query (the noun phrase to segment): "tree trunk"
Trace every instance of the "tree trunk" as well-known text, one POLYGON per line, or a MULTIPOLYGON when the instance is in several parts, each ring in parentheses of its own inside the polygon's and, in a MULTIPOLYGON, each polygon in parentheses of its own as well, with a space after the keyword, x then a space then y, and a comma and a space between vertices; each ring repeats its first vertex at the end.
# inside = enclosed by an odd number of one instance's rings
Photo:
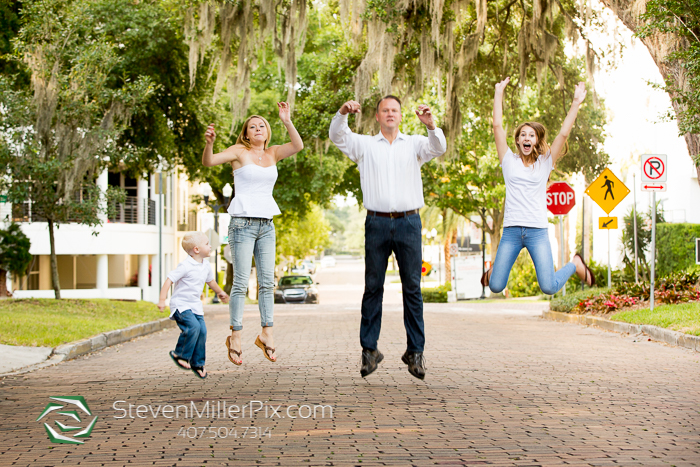
POLYGON ((50 256, 51 270, 52 286, 54 290, 55 294, 55 299, 61 299, 60 292, 60 285, 57 264, 57 259, 55 251, 54 226, 53 220, 49 219, 48 223, 50 242, 50 256))
POLYGON ((3 299, 8 297, 6 282, 7 280, 7 271, 4 269, 0 269, 0 299, 3 299))
POLYGON ((492 264, 495 259, 502 234, 502 229, 504 216, 504 212, 499 210, 494 209, 491 213, 492 221, 492 225, 490 229, 487 228, 486 232, 489 233, 491 242, 490 245, 491 256, 491 260, 492 264))
POLYGON ((230 295, 231 287, 232 289, 233 277, 233 268, 232 264, 227 261, 226 274, 224 289, 225 292, 230 295))
POLYGON ((456 234, 456 229, 455 231, 449 232, 446 236, 444 247, 445 271, 445 283, 451 283, 451 264, 450 245, 454 242, 454 238, 456 234))
MULTIPOLYGON (((667 56, 675 51, 689 47, 686 40, 673 34, 656 33, 640 40, 645 44, 665 81, 672 83, 675 88, 685 91, 690 91, 690 84, 686 70, 679 60, 668 60, 667 56)), ((641 9, 638 4, 640 0, 602 0, 604 4, 614 12, 618 17, 631 31, 636 33, 644 24, 638 13, 643 13, 647 8, 641 9)), ((684 137, 691 158, 700 154, 700 134, 685 133, 684 137)), ((675 95, 670 94, 672 105, 677 115, 683 109, 674 99, 675 95)), ((700 185, 700 165, 693 162, 698 175, 698 182, 700 185)), ((643 0, 645 6, 648 0, 643 0)))

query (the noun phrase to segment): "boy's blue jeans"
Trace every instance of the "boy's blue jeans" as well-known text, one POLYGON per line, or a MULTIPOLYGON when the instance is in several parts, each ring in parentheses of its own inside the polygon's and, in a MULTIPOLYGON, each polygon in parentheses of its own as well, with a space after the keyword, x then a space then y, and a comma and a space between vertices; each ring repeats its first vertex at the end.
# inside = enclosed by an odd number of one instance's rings
POLYGON ((191 366, 199 368, 204 367, 206 358, 206 343, 207 331, 203 316, 194 314, 190 309, 183 311, 176 311, 173 316, 174 319, 180 328, 181 332, 174 352, 177 356, 189 361, 191 366))
POLYGON ((404 324, 407 336, 407 351, 412 352, 423 352, 425 341, 422 298, 420 284, 422 262, 421 239, 421 221, 419 213, 399 218, 393 218, 368 215, 365 222, 365 287, 361 310, 362 317, 360 331, 360 341, 363 349, 376 350, 381 327, 383 297, 385 276, 390 255, 394 252, 398 263, 402 287, 404 324))
POLYGON ((230 322, 232 329, 237 331, 242 329, 242 319, 246 294, 248 287, 253 257, 254 255, 259 287, 258 292, 258 301, 262 327, 273 327, 275 250, 276 244, 275 228, 272 219, 238 217, 232 217, 229 226, 229 242, 233 263, 234 275, 229 304, 230 322))
POLYGON ((563 287, 571 275, 576 271, 574 263, 570 262, 555 273, 554 266, 548 234, 548 228, 534 228, 513 226, 504 228, 502 237, 499 244, 489 283, 490 290, 495 293, 499 293, 506 287, 511 269, 514 263, 523 247, 527 249, 533 261, 539 285, 544 294, 553 295, 563 287))

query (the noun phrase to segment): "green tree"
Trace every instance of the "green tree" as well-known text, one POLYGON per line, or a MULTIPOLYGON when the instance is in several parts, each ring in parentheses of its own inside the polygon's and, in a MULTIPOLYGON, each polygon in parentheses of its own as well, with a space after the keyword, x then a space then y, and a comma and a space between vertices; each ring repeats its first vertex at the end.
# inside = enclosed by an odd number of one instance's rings
POLYGON ((679 134, 684 136, 688 150, 700 176, 700 4, 693 0, 646 0, 642 2, 631 0, 603 0, 603 3, 613 11, 625 25, 639 37, 648 49, 664 80, 662 87, 669 95, 672 102, 673 114, 669 113, 669 120, 675 115, 679 129, 679 134))
POLYGON ((293 264, 311 254, 317 254, 330 244, 329 235, 331 229, 329 222, 325 219, 323 211, 319 206, 312 204, 305 216, 301 217, 295 213, 285 213, 275 220, 278 264, 283 257, 289 263, 293 264))
POLYGON ((152 88, 147 79, 131 81, 116 89, 109 87, 109 72, 120 62, 115 52, 117 45, 109 41, 92 16, 86 14, 91 2, 84 0, 43 0, 25 3, 22 12, 23 26, 13 41, 14 57, 26 65, 31 75, 32 90, 13 89, 7 79, 1 80, 0 106, 5 108, 0 121, 3 139, 0 149, 0 159, 4 172, 0 182, 9 202, 20 205, 30 201, 33 216, 48 222, 51 253, 51 276, 56 298, 61 298, 55 250, 54 228, 63 223, 73 222, 94 226, 101 224, 100 213, 107 211, 105 195, 94 182, 135 108, 146 99, 152 88))
POLYGON ((18 277, 25 275, 32 258, 29 252, 31 244, 30 240, 21 230, 19 225, 15 223, 10 223, 8 227, 4 229, 0 229, 0 298, 7 298, 7 288, 6 284, 7 272, 18 277))

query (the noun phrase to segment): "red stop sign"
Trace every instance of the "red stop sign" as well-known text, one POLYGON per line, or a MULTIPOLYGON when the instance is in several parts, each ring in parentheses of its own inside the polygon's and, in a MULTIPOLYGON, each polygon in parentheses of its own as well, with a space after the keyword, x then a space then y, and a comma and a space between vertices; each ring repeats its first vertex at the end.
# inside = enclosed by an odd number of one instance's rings
POLYGON ((575 206, 575 193, 571 186, 565 182, 554 182, 547 188, 546 192, 547 208, 555 215, 565 215, 575 206))

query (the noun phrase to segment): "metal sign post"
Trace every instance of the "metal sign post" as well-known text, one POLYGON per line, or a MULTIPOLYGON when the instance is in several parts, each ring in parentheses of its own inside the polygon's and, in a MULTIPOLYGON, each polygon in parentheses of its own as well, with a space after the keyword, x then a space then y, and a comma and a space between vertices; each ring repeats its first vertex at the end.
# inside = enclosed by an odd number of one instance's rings
POLYGON ((633 191, 634 195, 633 213, 634 235, 634 261, 635 279, 635 283, 638 284, 638 264, 637 251, 638 247, 637 232, 636 206, 636 173, 633 173, 633 191))
MULTIPOLYGON (((565 258, 564 240, 564 236, 563 217, 562 215, 559 216, 560 239, 560 269, 563 267, 565 258)), ((562 296, 566 296, 566 284, 563 285, 562 292, 562 296)))
POLYGON ((651 265, 650 288, 650 310, 653 311, 654 307, 655 260, 656 246, 656 192, 662 191, 666 191, 667 169, 667 158, 665 154, 645 154, 641 156, 641 189, 644 191, 652 191, 652 205, 651 209, 652 221, 651 244, 651 265))
POLYGON ((655 239, 656 227, 656 192, 652 192, 652 207, 651 211, 652 221, 651 244, 651 265, 650 288, 650 311, 654 311, 654 294, 655 272, 655 251, 656 243, 655 239))

